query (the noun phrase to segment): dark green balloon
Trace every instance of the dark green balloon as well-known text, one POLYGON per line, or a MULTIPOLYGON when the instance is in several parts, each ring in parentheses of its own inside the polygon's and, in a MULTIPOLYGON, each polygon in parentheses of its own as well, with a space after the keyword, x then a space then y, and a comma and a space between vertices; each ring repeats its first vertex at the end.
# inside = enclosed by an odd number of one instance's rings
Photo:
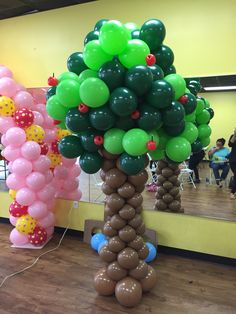
POLYGON ((99 31, 104 24, 109 20, 107 19, 100 19, 102 20, 98 20, 95 25, 94 29, 95 31, 99 31))
POLYGON ((200 139, 197 139, 196 141, 191 144, 191 148, 193 153, 196 153, 202 150, 203 147, 201 143, 200 139))
POLYGON ((185 96, 187 96, 187 102, 183 104, 185 112, 186 115, 190 114, 194 112, 197 106, 197 102, 196 98, 193 94, 189 93, 186 93, 185 96))
POLYGON ((164 125, 163 128, 166 133, 171 136, 177 136, 183 132, 185 128, 185 121, 183 120, 181 121, 176 125, 170 125, 172 126, 167 125, 164 125))
POLYGON ((159 20, 157 19, 150 19, 143 24, 140 30, 140 34, 139 38, 145 42, 146 42, 150 49, 150 50, 154 51, 158 49, 158 48, 162 43, 165 37, 166 31, 164 24, 159 20))
POLYGON ((153 106, 159 109, 161 109, 166 108, 170 106, 172 101, 174 98, 174 91, 172 87, 169 83, 164 80, 158 80, 152 83, 152 88, 147 95, 146 99, 149 105, 153 106))
POLYGON ((156 53, 154 54, 156 58, 156 64, 159 65, 165 72, 165 69, 167 69, 173 64, 174 60, 174 54, 170 47, 169 47, 165 45, 161 45, 158 49, 156 53))
POLYGON ((107 105, 94 109, 92 109, 89 114, 90 123, 95 129, 103 131, 107 130, 114 126, 116 118, 112 111, 110 109, 107 105))
POLYGON ((178 124, 184 119, 185 113, 183 105, 177 101, 173 101, 170 107, 164 110, 162 115, 164 124, 170 126, 176 125, 178 124))
POLYGON ((78 133, 82 131, 88 130, 88 129, 90 126, 89 118, 89 114, 87 113, 82 113, 77 109, 79 108, 73 108, 69 110, 66 116, 66 122, 65 120, 66 126, 71 132, 78 133))
POLYGON ((125 85, 139 96, 141 96, 145 94, 151 89, 153 80, 153 77, 151 69, 150 70, 148 66, 138 65, 131 68, 126 72, 125 81, 125 85))
POLYGON ((153 76, 153 81, 160 80, 164 78, 164 73, 162 69, 156 64, 152 65, 154 66, 149 66, 149 68, 152 72, 153 76))
POLYGON ((209 112, 211 120, 214 116, 214 110, 211 108, 207 108, 205 109, 209 112))
POLYGON ((82 146, 78 137, 73 135, 68 135, 61 139, 61 140, 59 143, 59 150, 62 156, 66 157, 67 158, 76 158, 80 156, 84 151, 82 146))
POLYGON ((104 81, 109 88, 110 91, 112 91, 116 88, 120 86, 124 85, 125 69, 122 64, 119 61, 115 60, 105 62, 99 70, 98 75, 99 78, 104 81))
POLYGON ((123 153, 119 158, 120 169, 128 175, 135 175, 137 174, 145 168, 146 157, 145 155, 135 156, 136 157, 132 156, 126 153, 123 153))
POLYGON ((96 136, 101 135, 101 132, 94 130, 90 129, 92 130, 90 130, 83 132, 82 133, 80 137, 82 146, 83 147, 85 151, 92 152, 97 152, 101 147, 100 145, 96 145, 94 142, 95 135, 96 136))
POLYGON ((131 35, 132 39, 139 39, 140 33, 140 31, 139 30, 135 30, 131 32, 131 35))
POLYGON ((83 154, 82 155, 79 160, 79 162, 81 169, 85 172, 89 174, 93 174, 97 172, 98 172, 102 165, 102 159, 101 155, 98 154, 100 153, 95 153, 87 152, 83 154))
POLYGON ((195 85, 190 84, 188 85, 187 86, 187 87, 192 94, 196 96, 197 96, 198 90, 195 85))
POLYGON ((77 74, 78 75, 83 71, 89 68, 85 65, 83 58, 83 53, 81 52, 76 52, 72 54, 71 54, 68 59, 67 62, 67 66, 68 70, 77 74))
POLYGON ((90 31, 86 36, 84 40, 84 45, 85 45, 89 42, 93 40, 98 40, 99 38, 99 31, 90 31))
POLYGON ((200 93, 200 91, 202 87, 199 80, 192 80, 192 78, 189 82, 189 86, 190 85, 194 86, 198 94, 199 91, 200 93))
POLYGON ((172 65, 168 67, 164 70, 164 76, 166 76, 170 74, 176 74, 176 69, 174 65, 172 65))
POLYGON ((144 130, 149 130, 156 129, 160 128, 160 127, 162 123, 162 119, 160 111, 155 108, 151 106, 145 105, 141 105, 139 110, 140 112, 140 116, 138 120, 137 119, 138 127, 144 130))
POLYGON ((135 121, 129 116, 125 116, 127 117, 120 117, 116 120, 115 127, 121 129, 125 130, 126 131, 135 127, 135 121))
POLYGON ((119 87, 121 88, 117 88, 111 93, 110 98, 110 107, 113 112, 119 116, 127 116, 131 114, 137 107, 138 102, 137 97, 134 92, 129 89, 124 87, 119 87))
POLYGON ((47 91, 46 94, 46 98, 47 100, 52 96, 56 94, 56 86, 52 86, 54 87, 50 87, 47 91))

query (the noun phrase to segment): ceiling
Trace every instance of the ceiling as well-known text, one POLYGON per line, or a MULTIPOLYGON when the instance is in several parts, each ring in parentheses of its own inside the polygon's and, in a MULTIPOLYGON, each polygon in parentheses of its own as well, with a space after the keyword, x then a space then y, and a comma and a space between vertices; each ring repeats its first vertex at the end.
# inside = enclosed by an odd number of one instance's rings
POLYGON ((79 4, 94 1, 96 0, 0 0, 0 19, 4 19, 8 18, 13 17, 40 12, 63 7, 79 4))

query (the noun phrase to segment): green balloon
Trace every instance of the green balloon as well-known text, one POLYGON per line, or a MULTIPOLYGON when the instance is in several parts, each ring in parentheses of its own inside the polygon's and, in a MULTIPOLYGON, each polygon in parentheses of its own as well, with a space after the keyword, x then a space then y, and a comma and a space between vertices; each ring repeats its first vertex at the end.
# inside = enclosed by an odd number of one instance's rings
POLYGON ((196 98, 193 94, 189 93, 185 93, 184 97, 185 96, 187 97, 187 101, 183 103, 184 108, 186 116, 187 115, 188 115, 194 112, 196 108, 197 104, 197 102, 196 98))
POLYGON ((115 125, 115 127, 122 129, 126 131, 135 127, 135 123, 133 119, 129 116, 124 116, 126 117, 120 117, 116 120, 115 125))
POLYGON ((59 150, 62 156, 66 157, 67 158, 76 158, 80 156, 83 152, 83 147, 81 146, 80 139, 76 136, 72 135, 68 135, 61 139, 61 140, 59 143, 59 150))
POLYGON ((120 154, 125 151, 124 150, 122 143, 123 138, 125 134, 125 131, 121 129, 115 128, 113 128, 109 130, 104 134, 104 147, 109 153, 114 154, 120 154))
POLYGON ((131 38, 134 39, 139 39, 140 33, 140 31, 139 30, 135 30, 131 32, 131 38))
POLYGON ((152 71, 147 66, 139 65, 131 68, 126 72, 125 81, 125 85, 139 96, 141 96, 145 94, 150 90, 152 86, 153 78, 152 71))
POLYGON ((214 116, 214 110, 212 108, 206 107, 207 112, 208 111, 210 115, 210 119, 212 119, 214 116))
POLYGON ((166 147, 167 142, 169 141, 170 137, 163 129, 159 129, 157 133, 158 133, 159 138, 159 142, 158 149, 160 150, 164 150, 166 147))
POLYGON ((81 169, 85 172, 89 174, 93 174, 97 172, 98 172, 102 165, 102 159, 101 155, 98 154, 100 153, 95 153, 87 152, 83 154, 82 154, 79 160, 79 162, 81 169))
POLYGON ((119 158, 119 164, 122 171, 128 175, 135 175, 139 173, 141 171, 145 169, 145 165, 146 159, 145 155, 137 156, 130 156, 129 154, 125 153, 123 153, 119 158))
POLYGON ((164 150, 159 150, 159 147, 157 150, 149 152, 148 155, 150 155, 151 159, 155 161, 157 161, 163 159, 165 156, 164 150))
POLYGON ((77 81, 69 79, 65 79, 59 83, 56 90, 56 94, 58 98, 58 99, 64 107, 68 108, 72 108, 77 106, 81 103, 80 92, 80 85, 77 81))
POLYGON ((186 87, 186 83, 183 77, 177 74, 170 74, 166 76, 165 77, 164 79, 173 87, 175 94, 175 98, 176 100, 180 98, 181 96, 185 94, 186 87))
POLYGON ((46 110, 49 116, 56 120, 62 121, 65 119, 68 109, 63 106, 62 105, 59 101, 58 97, 56 95, 52 95, 47 101, 46 106, 46 110))
POLYGON ((147 43, 148 47, 149 45, 150 50, 157 50, 158 48, 162 43, 165 37, 166 32, 164 24, 159 20, 157 19, 150 19, 143 24, 140 30, 140 39, 147 43))
POLYGON ((82 133, 80 137, 82 146, 85 151, 92 152, 97 152, 101 147, 100 145, 96 145, 94 141, 95 136, 100 136, 100 132, 99 134, 98 131, 90 129, 82 133))
POLYGON ((203 99, 199 97, 197 97, 196 100, 197 100, 196 115, 198 115, 202 112, 205 107, 205 105, 203 99))
POLYGON ((189 85, 194 86, 198 94, 198 91, 199 93, 202 87, 200 83, 200 81, 196 80, 194 80, 190 79, 189 82, 188 86, 189 85))
POLYGON ((203 109, 203 111, 199 114, 198 114, 196 118, 196 122, 199 124, 207 124, 210 120, 211 117, 209 112, 205 109, 203 109))
POLYGON ((176 125, 181 122, 184 118, 185 114, 184 109, 182 104, 177 101, 173 101, 170 107, 169 107, 163 111, 163 116, 162 114, 164 124, 169 125, 169 126, 176 125))
POLYGON ((56 94, 56 86, 55 86, 48 88, 48 89, 46 93, 46 100, 47 100, 52 96, 56 94))
POLYGON ((113 59, 113 56, 106 53, 102 48, 99 42, 99 40, 91 40, 84 48, 84 53, 83 51, 84 60, 85 64, 91 69, 95 71, 98 71, 99 69, 104 63, 113 59))
POLYGON ((147 144, 149 140, 149 136, 148 135, 144 130, 136 128, 132 129, 127 132, 126 133, 123 138, 122 143, 124 149, 129 155, 133 156, 137 156, 145 154, 147 151, 147 144))
POLYGON ((198 139, 197 139, 192 143, 191 148, 193 153, 195 153, 200 152, 203 148, 201 141, 198 139))
POLYGON ((155 141, 157 146, 159 145, 160 140, 158 134, 156 130, 152 130, 147 132, 149 136, 149 139, 155 141))
POLYGON ((185 127, 185 121, 183 120, 178 123, 179 124, 173 125, 164 125, 163 128, 168 135, 171 136, 178 136, 184 131, 185 127))
POLYGON ((59 83, 63 81, 64 80, 74 80, 78 82, 79 82, 79 76, 76 74, 72 72, 65 72, 61 74, 58 78, 59 83))
POLYGON ((190 155, 191 151, 191 146, 189 142, 189 141, 182 137, 174 137, 168 141, 166 147, 166 151, 167 157, 174 161, 175 162, 182 162, 186 160, 190 155))
POLYGON ((124 26, 130 35, 133 31, 138 30, 139 30, 139 26, 136 24, 132 22, 127 22, 129 23, 125 23, 124 26))
POLYGON ((184 130, 179 136, 184 138, 187 139, 190 143, 191 145, 198 137, 198 128, 191 122, 186 122, 185 124, 185 128, 184 130))
POLYGON ((103 24, 103 25, 100 30, 99 38, 100 44, 103 50, 108 54, 113 55, 117 55, 123 52, 126 47, 128 43, 129 35, 126 29, 121 22, 115 20, 111 20, 103 24))
POLYGON ((201 141, 203 138, 210 137, 212 131, 209 125, 205 124, 202 124, 198 126, 198 134, 199 132, 198 136, 201 141))
POLYGON ((204 148, 208 146, 210 143, 210 137, 205 137, 207 138, 203 138, 200 140, 202 145, 204 148))
POLYGON ((70 131, 71 131, 75 133, 79 133, 82 131, 87 131, 90 126, 89 118, 89 114, 87 113, 82 113, 77 109, 79 108, 74 108, 69 110, 66 116, 66 122, 65 120, 66 126, 70 131))
POLYGON ((194 85, 188 84, 188 88, 190 92, 196 96, 197 96, 198 91, 197 90, 196 86, 194 85))
POLYGON ((158 51, 154 54, 156 58, 156 64, 160 66, 164 71, 170 67, 173 64, 174 60, 174 54, 170 47, 169 47, 165 45, 161 45, 157 50, 158 51))
POLYGON ((164 72, 164 76, 166 76, 170 74, 175 74, 176 73, 176 69, 174 65, 172 65, 170 66, 166 68, 165 68, 164 72))
POLYGON ((153 81, 160 80, 164 78, 164 73, 162 69, 157 64, 153 64, 155 65, 149 66, 149 68, 152 72, 153 76, 153 81))
POLYGON ((85 45, 89 42, 93 40, 98 40, 99 38, 99 31, 90 31, 86 36, 84 40, 84 45, 85 45))
POLYGON ((80 73, 79 78, 79 83, 82 84, 82 82, 86 80, 88 78, 95 77, 93 78, 98 78, 98 73, 95 71, 88 69, 84 70, 84 71, 80 73))
POLYGON ((195 122, 196 118, 196 114, 195 111, 192 113, 187 115, 186 114, 184 118, 186 122, 195 122))
POLYGON ((95 31, 99 31, 104 24, 110 20, 107 19, 101 19, 97 21, 94 28, 95 31))
POLYGON ((127 116, 131 114, 137 107, 138 101, 136 96, 134 92, 127 88, 123 87, 119 87, 114 90, 111 94, 109 102, 110 103, 110 107, 113 112, 119 116, 127 116))
POLYGON ((90 122, 93 127, 98 130, 105 131, 113 127, 115 123, 115 116, 112 112, 108 106, 103 106, 98 108, 90 110, 89 116, 90 122))
POLYGON ((119 55, 119 59, 122 64, 127 68, 130 68, 137 65, 146 65, 146 57, 150 52, 150 50, 146 43, 141 40, 137 39, 131 39, 133 40, 129 40, 127 46, 124 51, 120 54, 119 55))
POLYGON ((152 87, 148 94, 147 95, 146 99, 149 105, 153 106, 158 109, 161 109, 169 107, 174 97, 174 92, 172 87, 169 83, 164 80, 158 80, 153 82, 152 87))
POLYGON ((98 75, 100 79, 104 81, 110 90, 111 91, 112 91, 116 88, 123 85, 125 74, 125 69, 121 64, 119 61, 113 60, 111 61, 109 61, 103 64, 99 70, 98 75))
POLYGON ((96 108, 102 106, 108 101, 110 94, 109 90, 107 86, 103 81, 98 78, 91 77, 89 78, 88 78, 84 81, 83 82, 80 87, 80 94, 82 102, 88 106, 92 108, 96 108))
POLYGON ((151 106, 145 105, 141 105, 140 108, 139 113, 140 111, 140 116, 138 120, 137 119, 138 127, 144 130, 148 130, 157 129, 161 127, 162 123, 162 117, 160 111, 155 108, 151 106))
POLYGON ((207 99, 203 99, 205 100, 205 108, 210 108, 210 104, 208 100, 207 99))
POLYGON ((57 128, 59 128, 64 130, 68 129, 66 127, 66 125, 64 121, 62 122, 58 124, 57 123, 57 128))
POLYGON ((68 59, 67 62, 67 67, 70 72, 73 72, 77 74, 78 75, 83 71, 87 69, 87 67, 84 62, 83 57, 83 53, 81 52, 76 52, 72 54, 71 54, 68 59))

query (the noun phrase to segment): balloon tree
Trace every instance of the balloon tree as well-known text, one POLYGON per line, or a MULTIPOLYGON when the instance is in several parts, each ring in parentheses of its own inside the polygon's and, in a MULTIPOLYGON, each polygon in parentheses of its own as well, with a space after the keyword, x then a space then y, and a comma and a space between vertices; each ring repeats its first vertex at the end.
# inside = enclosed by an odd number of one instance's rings
MULTIPOLYGON (((64 72, 57 77, 53 76, 49 77, 48 82, 51 87, 48 91, 48 98, 46 106, 49 115, 54 119, 59 120, 59 126, 64 126, 73 133, 65 137, 59 142, 59 150, 65 158, 79 158, 79 163, 82 170, 90 175, 100 170, 100 176, 103 181, 102 190, 106 196, 105 201, 105 224, 102 232, 109 240, 99 251, 99 255, 108 265, 96 274, 94 280, 95 290, 102 295, 115 295, 118 301, 124 306, 136 306, 142 297, 142 293, 152 289, 156 282, 156 271, 144 261, 148 254, 148 249, 142 237, 146 229, 141 216, 143 199, 141 194, 149 175, 145 169, 149 163, 148 155, 155 160, 162 160, 173 167, 187 158, 198 140, 206 144, 206 134, 198 139, 198 127, 193 123, 198 101, 202 106, 203 101, 187 89, 185 79, 178 74, 173 64, 174 54, 170 47, 163 44, 166 32, 164 24, 158 19, 148 20, 140 27, 133 23, 122 24, 120 21, 103 19, 98 21, 93 30, 85 36, 83 52, 75 52, 70 55, 67 61, 68 72, 64 72)), ((196 118, 198 124, 204 122, 204 128, 208 128, 208 111, 204 107, 197 109, 201 118, 196 118)))

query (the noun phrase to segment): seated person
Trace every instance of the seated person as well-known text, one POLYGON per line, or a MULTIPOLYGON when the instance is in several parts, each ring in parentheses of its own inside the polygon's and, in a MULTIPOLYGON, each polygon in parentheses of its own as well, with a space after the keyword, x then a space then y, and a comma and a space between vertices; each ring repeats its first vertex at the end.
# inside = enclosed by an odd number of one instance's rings
POLYGON ((198 166, 203 159, 205 155, 205 151, 203 149, 197 152, 192 153, 189 160, 189 169, 193 170, 192 174, 191 172, 192 179, 193 178, 193 174, 194 171, 195 178, 194 182, 196 183, 200 183, 199 173, 198 168, 198 166))
POLYGON ((208 153, 209 159, 211 160, 210 165, 210 166, 213 170, 217 185, 222 188, 222 181, 225 180, 228 174, 229 170, 229 165, 227 159, 227 158, 229 154, 229 149, 226 147, 224 147, 225 142, 225 138, 221 138, 216 141, 216 147, 213 147, 208 153), (220 170, 222 170, 221 175, 220 174, 220 170))

